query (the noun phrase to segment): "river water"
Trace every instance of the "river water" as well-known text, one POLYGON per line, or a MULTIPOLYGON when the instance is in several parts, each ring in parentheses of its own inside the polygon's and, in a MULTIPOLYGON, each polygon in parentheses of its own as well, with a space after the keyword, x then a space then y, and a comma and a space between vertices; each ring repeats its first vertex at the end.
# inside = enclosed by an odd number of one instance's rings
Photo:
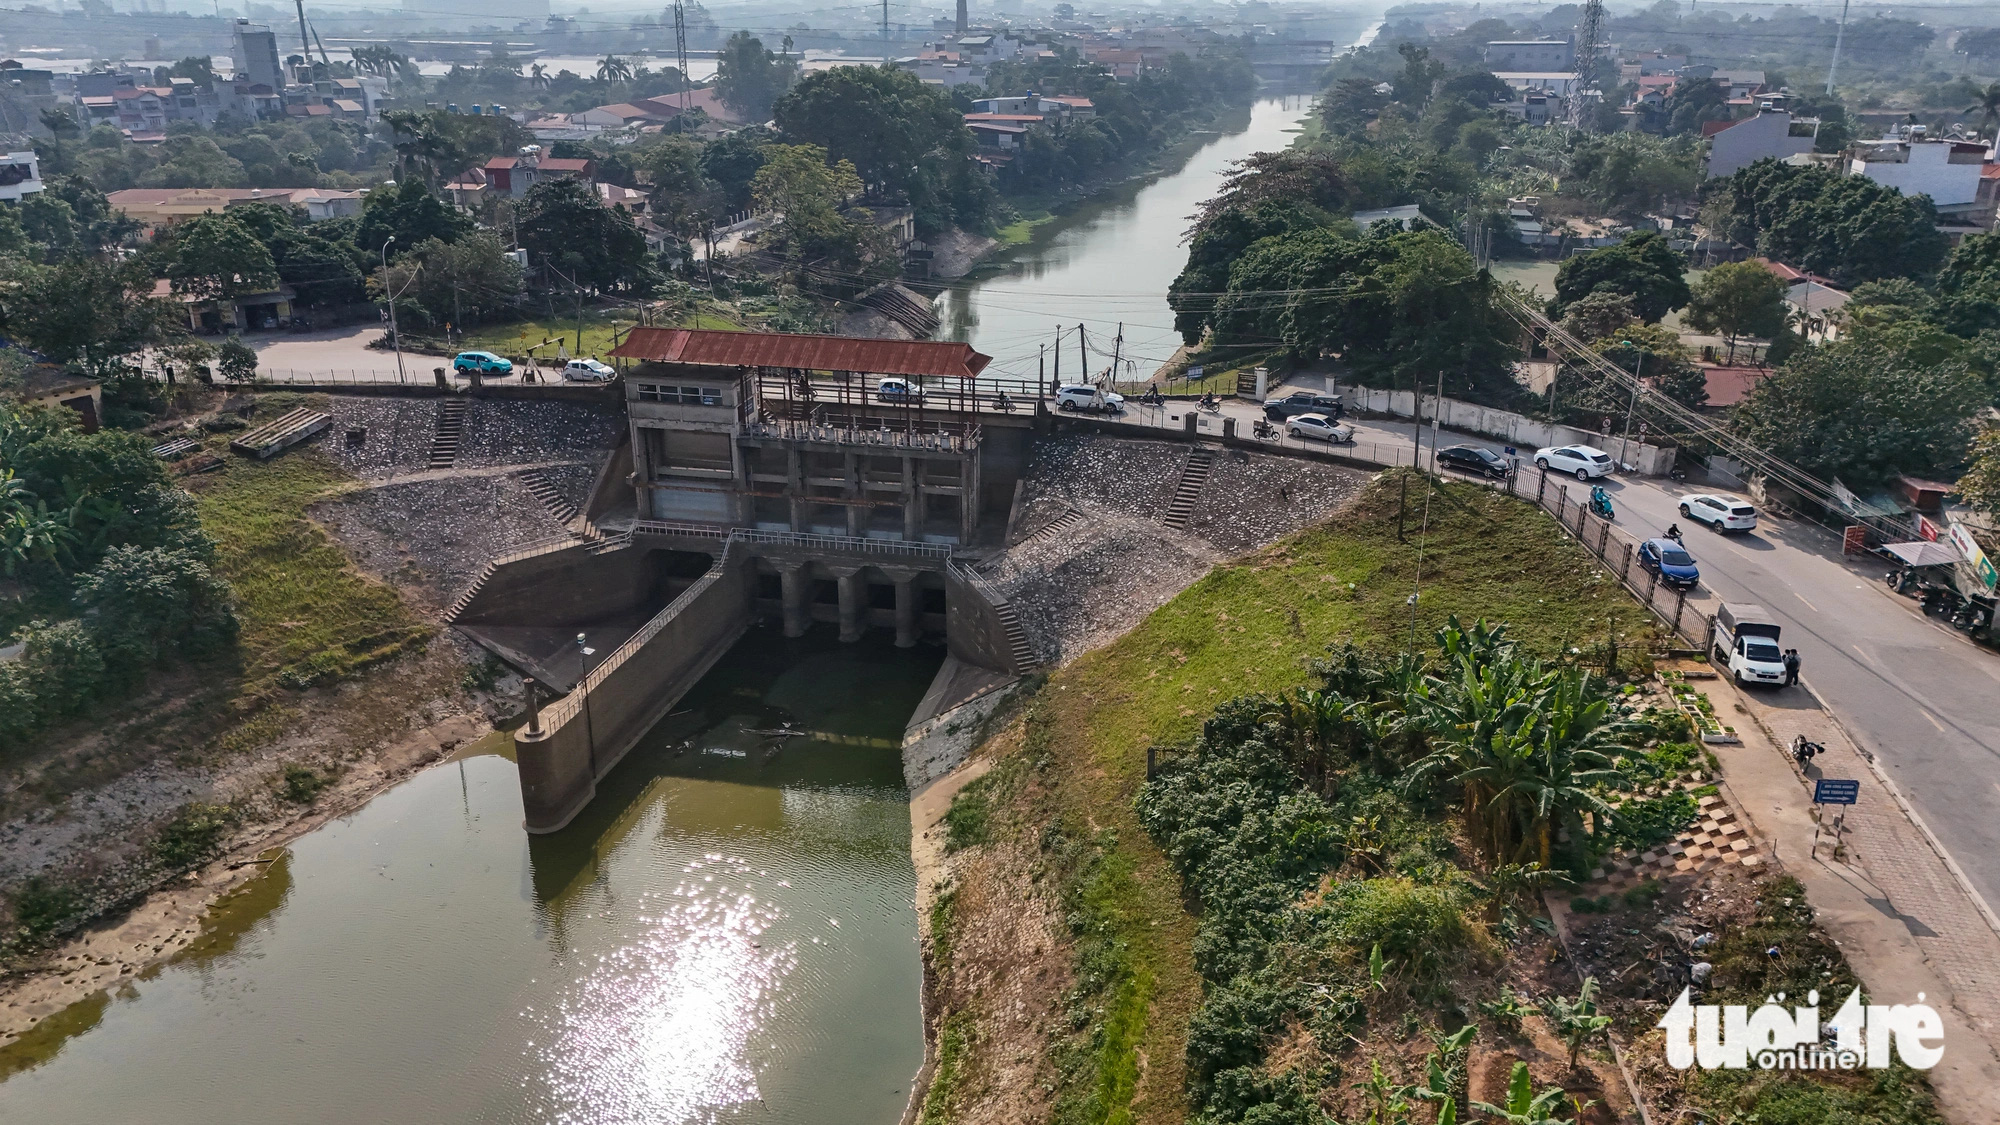
POLYGON ((1101 372, 1111 360, 1122 322, 1119 381, 1148 379, 1181 343, 1165 301, 1168 287, 1187 262, 1183 236, 1200 204, 1214 194, 1233 164, 1254 153, 1288 148, 1310 107, 1308 98, 1260 100, 1225 132, 1201 144, 1177 173, 1134 183, 1079 205, 1056 222, 1038 229, 1032 242, 1002 255, 967 282, 949 288, 938 301, 943 337, 966 341, 995 357, 994 372, 1031 377, 1037 374, 1042 345, 1048 345, 1052 374, 1058 324, 1064 329, 1060 370, 1073 379, 1079 372, 1077 324, 1082 323, 1092 373, 1101 372))
POLYGON ((936 649, 898 650, 882 639, 841 646, 825 632, 791 643, 758 629, 611 776, 579 823, 552 837, 526 838, 513 763, 492 753, 434 767, 291 846, 268 871, 214 910, 203 938, 150 978, 61 1013, 0 1054, 0 1121, 46 1125, 420 1122, 427 1123, 893 1123, 922 1057, 913 873, 899 736, 942 656, 936 649), (793 738, 778 749, 756 733, 786 720, 830 738, 793 738))
MULTIPOLYGON (((880 637, 843 647, 822 631, 790 643, 761 628, 745 639, 601 786, 598 800, 564 833, 531 839, 522 834, 518 783, 502 737, 421 774, 281 851, 267 871, 213 909, 200 939, 159 971, 58 1014, 0 1053, 0 1121, 55 1125, 236 1125, 386 1122, 606 1125, 732 1122, 885 1125, 899 1116, 922 1056, 913 872, 899 736, 941 658, 934 649, 896 650, 880 637), (776 746, 757 733, 787 720, 822 735, 776 746)), ((1122 319, 1126 355, 1156 367, 1176 346, 1163 295, 1186 259, 1180 233, 1234 160, 1288 144, 1305 103, 1265 100, 1232 132, 1202 144, 1181 170, 1077 209, 942 302, 950 334, 999 355, 1001 369, 1033 374, 1035 349, 1059 320, 1071 326, 1064 371, 1073 370, 1076 322, 1085 322, 1100 369, 1122 319)))

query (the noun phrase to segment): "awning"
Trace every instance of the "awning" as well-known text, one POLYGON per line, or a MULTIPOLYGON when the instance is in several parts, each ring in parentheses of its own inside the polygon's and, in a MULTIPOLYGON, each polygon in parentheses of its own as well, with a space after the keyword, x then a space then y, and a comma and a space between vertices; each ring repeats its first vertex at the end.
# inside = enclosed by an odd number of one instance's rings
POLYGON ((1892 554, 1911 566, 1935 566, 1953 564, 1961 560, 1960 552, 1953 546, 1945 542, 1913 541, 1908 542, 1885 544, 1882 549, 1892 554))

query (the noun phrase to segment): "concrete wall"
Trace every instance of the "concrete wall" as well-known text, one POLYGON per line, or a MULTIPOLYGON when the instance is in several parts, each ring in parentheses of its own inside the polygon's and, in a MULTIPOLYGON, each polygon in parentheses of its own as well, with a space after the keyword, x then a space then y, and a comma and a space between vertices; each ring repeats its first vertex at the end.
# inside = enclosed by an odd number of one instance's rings
POLYGON ((945 569, 947 651, 955 658, 977 666, 1018 675, 1027 672, 1014 657, 1006 628, 997 607, 987 594, 975 585, 964 568, 954 565, 945 569))
POLYGON ((522 623, 524 616, 537 624, 559 626, 593 620, 634 609, 658 596, 663 558, 643 548, 629 546, 592 554, 589 541, 580 540, 564 549, 497 564, 452 623, 466 625, 522 623))
POLYGON ((741 544, 732 542, 713 568, 589 674, 579 689, 541 712, 538 732, 523 727, 514 733, 527 830, 533 834, 560 831, 594 797, 595 786, 621 759, 733 645, 751 623, 752 579, 741 544))
MULTIPOLYGON (((1673 466, 1678 450, 1674 447, 1662 447, 1622 439, 1567 426, 1534 420, 1518 414, 1445 398, 1442 422, 1445 428, 1480 434, 1508 442, 1518 448, 1525 459, 1540 447, 1583 444, 1604 450, 1618 461, 1634 464, 1642 475, 1663 475, 1673 466)), ((1349 390, 1349 401, 1356 410, 1408 418, 1415 414, 1413 392, 1354 387, 1349 390)), ((1422 420, 1428 422, 1436 408, 1436 397, 1426 395, 1422 406, 1422 420)))

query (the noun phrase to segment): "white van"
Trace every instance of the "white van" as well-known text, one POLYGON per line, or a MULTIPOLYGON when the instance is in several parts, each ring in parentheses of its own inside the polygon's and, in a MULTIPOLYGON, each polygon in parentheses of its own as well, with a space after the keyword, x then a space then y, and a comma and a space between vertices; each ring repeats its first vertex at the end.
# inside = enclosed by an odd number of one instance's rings
POLYGON ((1122 411, 1124 399, 1121 395, 1104 391, 1090 385, 1064 385, 1059 388, 1056 398, 1060 409, 1072 411, 1084 411, 1096 413, 1114 413, 1122 411))

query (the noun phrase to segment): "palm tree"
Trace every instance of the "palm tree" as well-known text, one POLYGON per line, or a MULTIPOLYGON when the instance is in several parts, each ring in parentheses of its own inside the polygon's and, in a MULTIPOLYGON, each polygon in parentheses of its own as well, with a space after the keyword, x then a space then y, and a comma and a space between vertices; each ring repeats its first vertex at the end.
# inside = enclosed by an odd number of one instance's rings
POLYGON ((1537 1095, 1532 1092, 1532 1079, 1527 1063, 1516 1061, 1512 1070, 1505 1105, 1497 1105, 1474 1101, 1471 1106, 1490 1116, 1493 1121, 1513 1125, 1570 1125, 1565 1121, 1553 1115, 1568 1094, 1562 1088, 1550 1088, 1537 1095))
POLYGON ((77 536, 64 517, 50 513, 44 501, 36 500, 33 505, 17 502, 12 511, 0 520, 0 572, 12 577, 20 565, 38 559, 60 568, 77 536))
POLYGON ((1981 114, 1980 134, 1984 136, 1987 129, 1996 119, 2000 119, 2000 81, 1990 83, 1980 94, 1978 102, 1963 111, 1968 114, 1977 112, 1981 114))
POLYGON ((405 174, 412 171, 421 173, 434 189, 439 179, 461 171, 466 162, 463 152, 455 142, 441 131, 431 115, 406 110, 387 111, 382 115, 398 138, 394 146, 405 174))
POLYGON ((547 89, 551 83, 551 79, 547 74, 544 64, 536 63, 530 65, 530 82, 536 89, 547 89))
POLYGON ((607 82, 630 81, 633 74, 631 66, 627 61, 615 55, 608 55, 599 61, 596 73, 598 80, 607 82))

